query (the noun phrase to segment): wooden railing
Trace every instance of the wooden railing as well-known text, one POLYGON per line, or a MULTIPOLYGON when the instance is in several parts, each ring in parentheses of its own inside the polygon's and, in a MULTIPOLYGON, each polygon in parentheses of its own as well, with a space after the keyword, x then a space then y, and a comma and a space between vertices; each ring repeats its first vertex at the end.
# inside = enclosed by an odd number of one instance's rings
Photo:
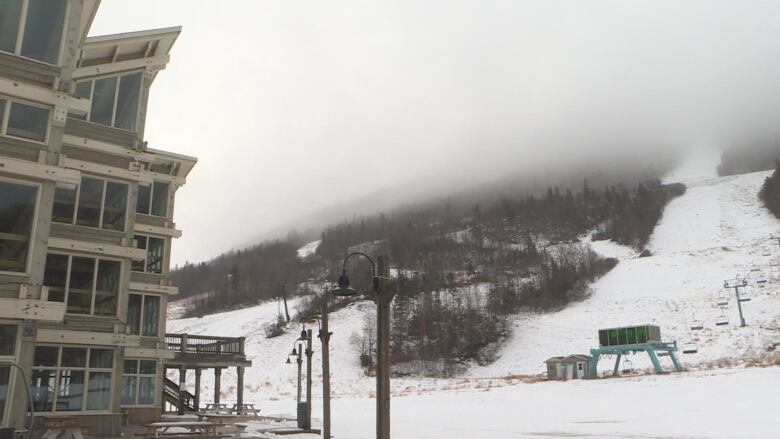
POLYGON ((233 354, 244 355, 244 350, 245 338, 222 337, 180 334, 166 334, 165 337, 166 348, 171 351, 185 353, 233 354))

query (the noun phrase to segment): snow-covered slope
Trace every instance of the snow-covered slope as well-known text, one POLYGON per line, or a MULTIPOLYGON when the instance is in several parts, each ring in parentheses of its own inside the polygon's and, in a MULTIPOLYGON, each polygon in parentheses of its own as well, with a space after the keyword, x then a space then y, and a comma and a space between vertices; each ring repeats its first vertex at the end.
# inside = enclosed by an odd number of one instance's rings
MULTIPOLYGON (((771 342, 777 343, 780 334, 764 327, 777 325, 780 318, 780 287, 771 278, 774 273, 771 261, 780 256, 780 249, 770 236, 780 232, 780 224, 761 205, 756 194, 768 173, 764 172, 718 179, 711 166, 714 162, 705 155, 698 155, 666 180, 679 181, 688 185, 687 194, 670 202, 648 245, 654 256, 640 259, 634 252, 611 243, 594 242, 595 251, 619 258, 621 264, 593 286, 592 297, 556 313, 540 315, 520 314, 514 321, 514 333, 502 351, 502 357, 490 366, 472 369, 467 376, 476 377, 542 373, 544 369, 543 361, 552 356, 589 352, 590 348, 598 346, 597 329, 648 323, 661 325, 663 338, 683 343, 692 340, 699 344, 699 354, 682 355, 683 363, 692 364, 728 357, 761 354, 771 342), (748 326, 740 329, 736 301, 732 298, 728 307, 717 307, 716 298, 725 291, 723 281, 739 275, 748 275, 752 264, 757 264, 771 280, 765 288, 751 287, 752 301, 743 304, 748 326), (694 318, 706 324, 702 331, 690 331, 689 324, 694 318), (725 313, 730 320, 730 326, 715 326, 715 319, 725 313)), ((632 358, 634 366, 649 367, 647 356, 632 358)), ((603 362, 602 369, 611 367, 603 362)))

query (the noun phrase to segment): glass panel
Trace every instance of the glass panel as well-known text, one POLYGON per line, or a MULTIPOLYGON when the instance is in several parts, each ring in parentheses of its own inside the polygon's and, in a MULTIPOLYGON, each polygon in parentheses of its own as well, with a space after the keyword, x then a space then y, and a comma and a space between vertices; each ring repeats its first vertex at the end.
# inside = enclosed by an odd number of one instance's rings
POLYGON ((635 344, 637 343, 636 338, 636 328, 628 328, 627 331, 627 343, 630 344, 635 344))
POLYGON ((91 122, 107 125, 111 125, 112 121, 113 109, 115 97, 117 78, 112 77, 95 80, 90 117, 91 122))
POLYGON ((58 64, 62 37, 67 0, 29 0, 26 24, 24 32, 21 53, 24 56, 52 64, 58 64))
POLYGON ((31 389, 34 405, 35 412, 48 412, 53 410, 53 404, 56 382, 56 371, 52 370, 33 370, 31 378, 31 389))
POLYGON ((127 75, 121 77, 116 107, 115 126, 126 130, 135 131, 137 118, 141 81, 142 76, 140 72, 127 75))
POLYGON ((23 0, 0 0, 0 50, 7 52, 14 53, 16 46, 19 25, 23 0))
POLYGON ((55 196, 52 213, 52 220, 58 222, 69 224, 72 224, 75 210, 76 196, 76 189, 55 188, 55 196))
POLYGON ((45 141, 48 126, 49 110, 24 104, 17 102, 11 102, 6 133, 13 136, 39 141, 45 141))
POLYGON ((97 286, 96 284, 94 315, 111 316, 116 315, 116 305, 119 286, 121 267, 121 262, 108 260, 100 260, 98 265, 97 286))
POLYGON ((90 358, 89 369, 106 369, 113 368, 113 350, 109 349, 100 349, 92 348, 90 351, 90 358))
POLYGON ((49 291, 48 300, 56 302, 65 302, 65 296, 68 261, 68 256, 56 254, 47 254, 45 266, 44 279, 44 285, 49 286, 49 291))
POLYGON ((162 274, 163 270, 163 263, 165 239, 149 237, 146 267, 147 271, 153 273, 162 274))
MULTIPOLYGON (((138 235, 135 235, 134 238, 136 248, 141 249, 147 249, 147 237, 138 235)), ((141 261, 133 260, 131 264, 131 271, 144 272, 145 270, 146 261, 141 260, 141 261)))
MULTIPOLYGON (((1 125, 4 118, 5 110, 6 103, 7 101, 0 99, 0 127, 1 129, 1 125)), ((3 0, 0 0, 0 2, 1 4, 3 0)))
MULTIPOLYGON (((0 325, 0 355, 7 356, 11 356, 15 355, 15 350, 17 334, 17 325, 0 325)), ((3 413, 0 409, 0 415, 3 413)))
POLYGON ((139 186, 138 194, 136 211, 137 213, 148 214, 150 213, 151 187, 152 186, 139 186))
POLYGON ((103 199, 104 180, 95 179, 87 177, 83 177, 80 187, 77 218, 77 224, 80 225, 94 227, 99 227, 100 221, 100 212, 103 199))
POLYGON ((127 374, 136 374, 138 370, 138 361, 136 360, 125 360, 123 363, 123 372, 127 374))
POLYGON ((136 405, 136 396, 137 376, 123 376, 122 385, 122 394, 121 405, 136 405))
POLYGON ((2 419, 4 415, 8 392, 10 373, 10 366, 0 366, 0 419, 2 419))
POLYGON ((103 228, 115 230, 123 231, 125 227, 125 219, 127 203, 128 185, 109 181, 106 185, 106 191, 103 216, 103 228))
POLYGON ((626 345, 627 343, 627 329, 625 328, 619 330, 619 344, 622 345, 626 345))
POLYGON ((139 362, 140 364, 139 373, 146 375, 156 375, 156 362, 152 360, 140 360, 139 362))
POLYGON ((158 326, 160 306, 160 297, 156 296, 145 296, 144 302, 143 323, 143 336, 158 336, 158 326))
POLYGON ((111 372, 90 372, 89 376, 87 402, 87 410, 107 410, 109 406, 111 382, 111 372))
POLYGON ((63 348, 62 351, 61 366, 71 367, 84 368, 86 367, 87 352, 86 348, 63 348))
POLYGON ((152 187, 153 191, 152 199, 151 214, 158 216, 167 216, 167 207, 169 184, 161 182, 154 182, 152 187))
MULTIPOLYGON (((73 93, 74 97, 88 99, 90 98, 92 89, 92 81, 85 81, 77 84, 73 93)), ((68 115, 69 117, 81 120, 86 120, 88 115, 80 115, 69 113, 68 115)))
POLYGON ((611 329, 613 330, 609 330, 609 344, 610 346, 619 345, 618 336, 619 331, 616 329, 611 329))
POLYGON ((95 259, 80 257, 72 257, 67 304, 67 313, 90 314, 95 265, 95 259))
POLYGON ((128 330, 128 334, 133 335, 140 335, 142 297, 142 295, 130 294, 128 301, 128 315, 127 320, 128 330))
POLYGON ((139 384, 139 393, 138 404, 146 404, 144 405, 154 404, 155 390, 155 377, 140 377, 139 384))
POLYGON ((600 330, 602 331, 599 331, 599 337, 600 345, 603 346, 608 346, 609 342, 608 331, 604 330, 600 330))
POLYGON ((82 403, 84 392, 84 384, 85 372, 66 369, 60 370, 59 379, 57 400, 56 411, 81 411, 82 403))
POLYGON ((8 183, 0 181, 0 233, 0 271, 25 272, 27 268, 27 258, 37 195, 37 188, 32 186, 26 186, 8 183))
POLYGON ((34 361, 34 366, 52 367, 56 367, 58 362, 58 348, 50 346, 39 346, 35 348, 34 361))
POLYGON ((636 328, 637 336, 636 334, 637 339, 637 343, 646 343, 648 339, 648 336, 647 331, 645 327, 638 327, 636 328))

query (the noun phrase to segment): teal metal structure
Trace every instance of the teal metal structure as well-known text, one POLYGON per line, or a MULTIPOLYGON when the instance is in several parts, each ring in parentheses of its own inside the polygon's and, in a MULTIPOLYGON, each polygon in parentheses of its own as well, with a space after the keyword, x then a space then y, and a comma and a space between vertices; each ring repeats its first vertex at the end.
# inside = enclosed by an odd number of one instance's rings
POLYGON ((656 342, 652 342, 607 346, 603 346, 597 349, 591 349, 591 359, 588 364, 588 371, 587 378, 592 379, 597 377, 597 366, 601 357, 607 355, 616 355, 617 357, 614 368, 613 375, 616 376, 619 372, 620 361, 623 356, 640 352, 646 352, 649 356, 657 374, 663 374, 665 372, 660 363, 656 352, 661 352, 667 354, 671 359, 677 372, 682 372, 682 368, 677 358, 676 353, 678 351, 677 342, 656 342))

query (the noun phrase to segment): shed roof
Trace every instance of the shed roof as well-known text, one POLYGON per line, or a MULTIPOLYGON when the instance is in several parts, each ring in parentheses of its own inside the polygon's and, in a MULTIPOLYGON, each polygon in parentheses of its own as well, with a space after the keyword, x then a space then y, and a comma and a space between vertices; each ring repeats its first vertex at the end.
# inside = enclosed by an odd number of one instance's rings
POLYGON ((562 362, 566 362, 574 360, 575 361, 579 360, 580 361, 586 361, 590 359, 590 356, 581 354, 573 354, 566 357, 561 360, 562 362))
POLYGON ((559 362, 565 358, 563 357, 551 357, 551 358, 545 361, 545 363, 550 363, 559 362))

